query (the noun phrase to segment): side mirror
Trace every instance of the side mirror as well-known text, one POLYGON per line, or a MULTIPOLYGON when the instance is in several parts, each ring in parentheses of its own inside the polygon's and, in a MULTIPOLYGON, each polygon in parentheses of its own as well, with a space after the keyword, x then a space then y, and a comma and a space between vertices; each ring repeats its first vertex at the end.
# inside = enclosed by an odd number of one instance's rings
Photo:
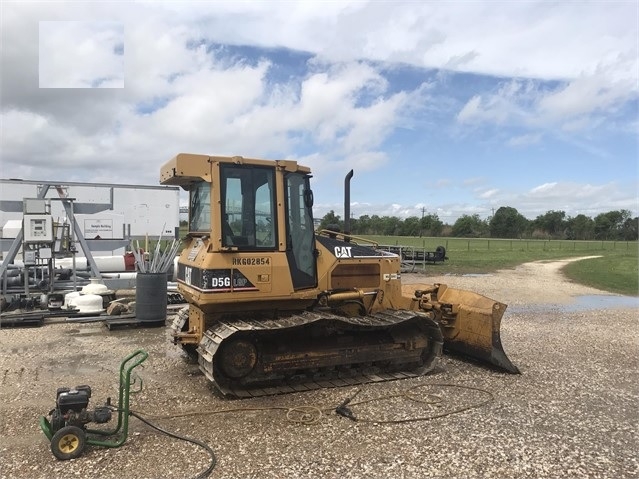
POLYGON ((306 207, 311 208, 313 205, 314 199, 312 190, 308 189, 304 191, 304 202, 306 207))

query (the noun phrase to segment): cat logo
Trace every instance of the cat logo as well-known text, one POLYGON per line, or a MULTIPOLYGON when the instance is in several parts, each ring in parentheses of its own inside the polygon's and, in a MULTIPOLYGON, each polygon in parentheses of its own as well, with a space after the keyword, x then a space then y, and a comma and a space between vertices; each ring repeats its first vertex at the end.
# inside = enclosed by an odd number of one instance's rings
POLYGON ((349 246, 347 247, 335 246, 334 251, 335 256, 338 258, 351 258, 351 247, 349 246))

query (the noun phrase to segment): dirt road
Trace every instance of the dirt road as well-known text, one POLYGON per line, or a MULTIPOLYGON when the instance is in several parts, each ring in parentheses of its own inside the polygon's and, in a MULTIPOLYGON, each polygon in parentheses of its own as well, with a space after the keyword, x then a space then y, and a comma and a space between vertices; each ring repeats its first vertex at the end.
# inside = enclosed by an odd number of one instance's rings
MULTIPOLYGON (((456 288, 471 290, 493 298, 510 305, 559 304, 568 304, 574 301, 576 297, 587 295, 609 295, 599 290, 568 281, 561 273, 561 269, 568 263, 584 259, 591 258, 591 256, 585 256, 558 261, 539 261, 523 264, 513 269, 501 270, 493 274, 452 276, 430 276, 426 278, 430 283, 443 283, 456 288)), ((425 276, 418 274, 404 274, 402 279, 404 284, 423 282, 425 276)))
POLYGON ((121 358, 141 347, 151 355, 139 372, 145 381, 142 393, 133 396, 132 407, 162 427, 207 442, 219 459, 211 478, 523 478, 585 477, 600 478, 639 477, 637 457, 639 414, 639 306, 625 297, 612 298, 605 310, 579 304, 581 295, 610 298, 599 291, 570 283, 558 272, 563 262, 529 264, 487 276, 429 277, 412 274, 402 276, 405 283, 445 283, 449 286, 474 290, 510 305, 502 322, 502 341, 509 356, 523 373, 511 376, 446 355, 433 373, 421 378, 252 399, 229 401, 216 396, 194 364, 188 364, 179 350, 168 342, 165 329, 133 329, 110 332, 98 324, 52 324, 36 329, 0 329, 0 478, 192 478, 207 465, 208 457, 200 448, 158 434, 133 417, 128 443, 117 449, 89 447, 79 459, 61 462, 54 458, 36 422, 54 406, 56 387, 89 384, 93 389, 92 406, 100 405, 107 396, 117 397, 117 372, 121 358), (287 408, 301 406, 328 410, 312 423, 299 423, 294 410, 287 419, 287 408), (336 406, 360 389, 352 407, 357 423, 329 412, 336 406), (420 421, 388 424, 385 420, 425 419, 420 421))

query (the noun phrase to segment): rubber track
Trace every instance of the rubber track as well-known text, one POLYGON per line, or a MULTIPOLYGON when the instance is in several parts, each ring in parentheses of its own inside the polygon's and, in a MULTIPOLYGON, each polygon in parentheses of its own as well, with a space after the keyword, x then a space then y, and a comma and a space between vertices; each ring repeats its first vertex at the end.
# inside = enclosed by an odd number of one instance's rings
POLYGON ((352 367, 346 372, 331 371, 335 377, 324 377, 320 380, 309 378, 283 381, 271 387, 240 388, 234 387, 230 388, 216 382, 213 376, 213 358, 223 340, 240 331, 252 331, 256 332, 297 327, 326 319, 355 325, 375 328, 389 327, 403 322, 420 315, 412 311, 396 310, 387 310, 361 317, 344 317, 321 311, 308 311, 284 318, 272 320, 245 320, 219 321, 205 332, 198 348, 199 364, 203 373, 223 394, 240 398, 254 397, 353 385, 402 379, 420 376, 433 369, 437 362, 437 358, 429 367, 423 366, 413 370, 388 373, 369 373, 362 368, 352 367))

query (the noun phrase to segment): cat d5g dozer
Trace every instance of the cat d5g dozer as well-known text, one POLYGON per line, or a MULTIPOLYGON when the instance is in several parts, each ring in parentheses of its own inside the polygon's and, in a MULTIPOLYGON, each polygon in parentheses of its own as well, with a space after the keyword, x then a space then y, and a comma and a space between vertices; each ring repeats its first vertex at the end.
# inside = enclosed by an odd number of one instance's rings
MULTIPOLYGON (((244 397, 418 376, 432 370, 443 348, 486 361, 509 372, 519 372, 505 354, 500 341, 500 324, 506 305, 468 291, 457 290, 441 285, 401 287, 399 256, 379 249, 375 243, 337 231, 314 231, 310 169, 291 161, 271 161, 233 157, 180 154, 161 167, 161 184, 178 185, 189 191, 188 235, 178 263, 178 285, 190 305, 178 314, 172 326, 173 341, 198 358, 199 367, 224 395, 244 397)), ((351 170, 345 181, 345 219, 349 218, 351 170)))

